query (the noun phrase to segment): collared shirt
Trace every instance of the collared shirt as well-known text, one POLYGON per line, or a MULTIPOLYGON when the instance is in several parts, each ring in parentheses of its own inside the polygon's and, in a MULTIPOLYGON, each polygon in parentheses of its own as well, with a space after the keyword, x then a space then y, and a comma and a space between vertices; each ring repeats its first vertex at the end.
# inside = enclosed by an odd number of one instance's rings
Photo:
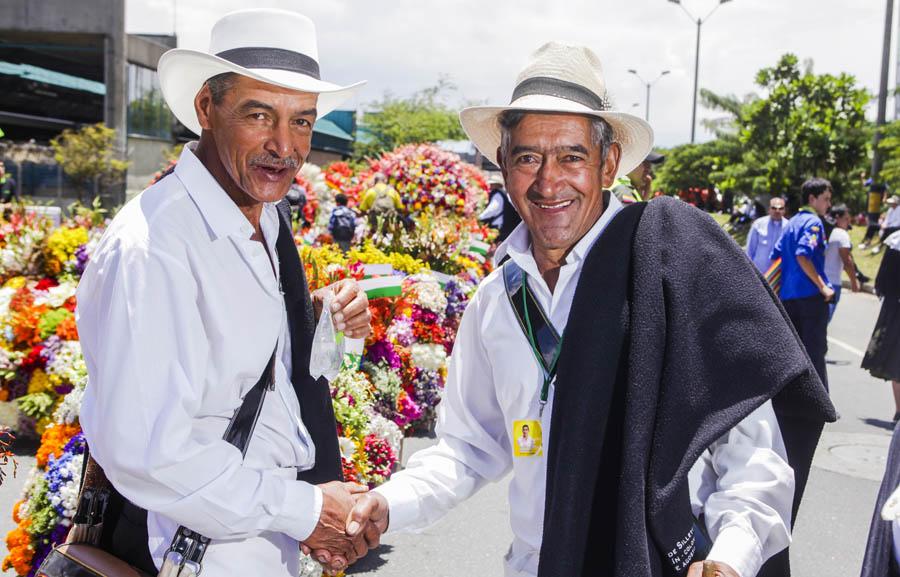
MULTIPOLYGON (((554 388, 550 388, 548 404, 540 418, 538 410, 543 373, 509 303, 500 269, 486 277, 464 313, 452 356, 444 395, 438 410, 438 444, 412 456, 405 470, 394 475, 389 482, 375 490, 386 496, 390 506, 390 531, 425 529, 489 481, 496 481, 513 471, 509 492, 510 523, 515 538, 506 557, 506 576, 536 576, 542 539, 547 466, 546 456, 513 457, 513 445, 522 433, 512 425, 517 420, 540 420, 545 445, 549 438, 554 388)), ((707 460, 699 460, 690 478, 695 511, 702 509, 715 544, 710 558, 726 562, 747 577, 755 575, 762 561, 788 545, 794 473, 787 464, 781 434, 771 404, 767 403, 713 445, 707 460)), ((563 334, 584 260, 593 244, 622 205, 611 195, 609 208, 567 256, 552 294, 541 276, 531 250, 530 237, 523 222, 497 251, 497 260, 506 254, 528 274, 529 287, 558 333, 563 334)))
POLYGON ((777 221, 768 216, 753 221, 747 240, 746 251, 749 257, 759 271, 765 273, 772 264, 771 253, 772 249, 781 236, 784 224, 788 221, 787 217, 777 221))
POLYGON ((275 250, 279 224, 276 206, 264 205, 260 221, 265 244, 251 240, 253 226, 186 145, 174 172, 129 202, 114 219, 94 254, 78 288, 78 327, 90 378, 80 417, 92 453, 115 487, 129 500, 148 510, 149 547, 158 566, 179 523, 213 539, 203 563, 203 575, 296 575, 299 569, 298 541, 307 538, 316 525, 322 505, 321 489, 296 479, 297 472, 314 466, 316 450, 301 420, 300 405, 291 383, 291 345, 275 250), (268 392, 246 455, 221 439, 231 417, 260 376, 277 342, 274 391, 268 392))
POLYGON ((780 295, 781 300, 799 299, 817 295, 820 291, 799 265, 797 256, 803 256, 810 260, 821 277, 827 284, 828 280, 824 269, 826 241, 824 233, 824 227, 820 217, 808 208, 803 208, 790 220, 772 251, 771 259, 782 257, 782 280, 780 295))

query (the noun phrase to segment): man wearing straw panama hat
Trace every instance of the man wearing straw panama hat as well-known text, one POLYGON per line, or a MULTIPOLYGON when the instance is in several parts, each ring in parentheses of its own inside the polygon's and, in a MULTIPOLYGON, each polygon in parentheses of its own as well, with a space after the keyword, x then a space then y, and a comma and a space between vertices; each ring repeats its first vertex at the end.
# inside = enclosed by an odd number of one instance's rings
POLYGON ((461 111, 461 124, 480 151, 500 165, 511 199, 524 221, 498 249, 499 266, 480 286, 465 312, 454 349, 438 423, 438 444, 412 456, 406 469, 359 499, 346 529, 356 535, 366 521, 390 530, 423 529, 485 484, 513 472, 509 493, 510 522, 514 538, 504 563, 506 576, 614 576, 711 575, 753 577, 765 561, 788 546, 795 493, 793 465, 806 470, 824 421, 834 417, 833 408, 779 305, 749 261, 712 220, 690 206, 668 197, 624 207, 607 188, 646 159, 654 137, 645 121, 615 109, 608 96, 598 56, 586 48, 552 42, 535 52, 517 80, 510 106, 477 106, 461 111), (525 426, 541 451, 517 452, 515 442, 525 426), (799 431, 800 446, 785 433, 788 424, 799 431))
MULTIPOLYGON (((351 560, 366 549, 345 536, 344 526, 357 485, 341 483, 340 457, 327 382, 311 378, 309 368, 313 331, 324 294, 309 294, 282 200, 310 150, 313 123, 351 96, 361 84, 343 87, 320 79, 315 26, 305 15, 279 10, 246 10, 225 15, 212 28, 209 52, 177 49, 165 53, 158 66, 163 96, 177 118, 201 138, 185 147, 174 171, 126 205, 117 215, 97 248, 79 286, 78 326, 90 377, 80 419, 93 456, 122 498, 123 516, 107 520, 114 554, 155 575, 179 524, 212 540, 203 559, 203 573, 210 575, 296 575, 299 570, 299 541, 330 549, 351 560), (273 377, 245 455, 222 438, 231 418, 265 369, 273 377)), ((369 329, 368 299, 354 282, 333 286, 335 326, 353 339, 367 336, 369 329)))

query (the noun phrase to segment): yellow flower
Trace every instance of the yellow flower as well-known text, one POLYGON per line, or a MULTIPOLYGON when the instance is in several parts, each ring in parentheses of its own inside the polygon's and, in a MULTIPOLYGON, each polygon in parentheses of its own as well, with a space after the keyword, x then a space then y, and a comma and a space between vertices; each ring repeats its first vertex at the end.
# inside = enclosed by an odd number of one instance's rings
POLYGON ((60 272, 63 268, 64 264, 74 257, 77 249, 88 242, 88 232, 86 228, 82 227, 76 227, 68 228, 62 227, 54 230, 48 237, 46 243, 45 254, 47 258, 47 265, 51 272, 55 274, 60 272))
POLYGON ((27 281, 25 277, 21 276, 17 276, 9 279, 3 286, 7 288, 12 288, 18 290, 25 286, 27 281))
POLYGON ((28 387, 28 394, 51 391, 52 389, 52 385, 48 376, 42 369, 36 369, 32 374, 28 387))

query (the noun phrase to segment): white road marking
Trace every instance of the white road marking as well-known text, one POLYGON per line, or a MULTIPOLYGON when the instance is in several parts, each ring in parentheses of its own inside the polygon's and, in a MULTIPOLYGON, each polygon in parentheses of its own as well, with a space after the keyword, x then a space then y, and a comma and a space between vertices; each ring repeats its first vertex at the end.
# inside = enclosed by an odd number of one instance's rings
POLYGON ((865 352, 858 349, 835 338, 829 336, 827 338, 828 342, 836 345, 862 358, 865 356, 865 352))

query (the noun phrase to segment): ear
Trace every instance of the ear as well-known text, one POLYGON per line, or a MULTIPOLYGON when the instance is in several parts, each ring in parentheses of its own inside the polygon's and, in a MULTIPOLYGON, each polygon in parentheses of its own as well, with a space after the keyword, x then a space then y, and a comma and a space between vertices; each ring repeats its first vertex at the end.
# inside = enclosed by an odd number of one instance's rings
POLYGON ((195 110, 200 125, 203 130, 209 130, 211 127, 210 119, 212 115, 213 104, 212 97, 208 84, 204 84, 200 91, 196 94, 194 101, 195 110))
POLYGON ((500 147, 498 147, 496 153, 497 163, 503 176, 505 183, 507 180, 507 171, 502 153, 500 147))
POLYGON ((601 169, 601 174, 602 186, 604 189, 612 187, 615 181, 621 159, 622 150, 619 142, 613 142, 610 147, 601 169))

